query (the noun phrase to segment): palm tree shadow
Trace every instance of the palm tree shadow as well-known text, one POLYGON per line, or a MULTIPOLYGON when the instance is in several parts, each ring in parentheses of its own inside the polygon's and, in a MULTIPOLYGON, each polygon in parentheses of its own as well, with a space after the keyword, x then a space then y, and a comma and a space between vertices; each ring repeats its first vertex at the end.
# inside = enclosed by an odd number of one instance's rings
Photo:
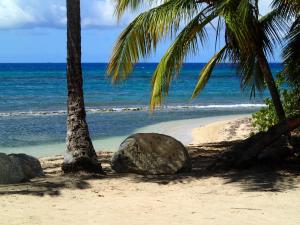
POLYGON ((56 169, 60 167, 60 157, 54 159, 55 162, 48 166, 48 170, 45 177, 34 179, 30 182, 13 185, 0 185, 0 196, 9 195, 31 195, 43 197, 47 195, 55 197, 60 196, 63 189, 75 190, 77 189, 86 190, 92 188, 90 181, 102 179, 108 180, 128 179, 138 183, 155 183, 161 185, 165 185, 181 183, 189 183, 199 179, 209 178, 214 177, 223 179, 223 185, 230 184, 235 184, 241 187, 241 191, 252 192, 262 191, 269 192, 283 192, 289 190, 298 188, 300 183, 300 163, 298 162, 296 167, 291 166, 279 167, 258 167, 249 170, 213 171, 207 170, 207 166, 211 164, 224 150, 237 142, 222 142, 220 143, 211 143, 200 146, 190 146, 189 150, 192 160, 193 167, 192 172, 172 175, 148 175, 126 174, 118 174, 112 171, 108 163, 111 154, 105 153, 105 156, 101 155, 101 164, 104 165, 104 169, 107 173, 107 175, 90 174, 82 173, 74 175, 64 175, 56 169))
POLYGON ((262 168, 240 172, 236 172, 232 174, 227 174, 222 177, 226 180, 225 184, 234 183, 238 183, 243 190, 243 191, 254 192, 260 191, 267 192, 283 192, 285 191, 299 188, 300 178, 299 173, 292 173, 280 170, 279 171, 262 168))
POLYGON ((80 190, 92 188, 90 184, 89 185, 89 180, 94 179, 100 179, 104 177, 103 175, 92 174, 81 174, 79 175, 63 175, 47 176, 39 178, 33 179, 32 181, 24 183, 9 185, 0 185, 0 196, 7 195, 31 195, 38 196, 42 197, 47 195, 55 197, 61 195, 61 189, 71 189, 69 190, 82 189, 80 190))
POLYGON ((268 192, 283 192, 285 191, 299 188, 300 180, 300 173, 289 172, 272 170, 266 170, 263 168, 258 168, 260 169, 240 171, 220 172, 216 173, 212 172, 194 172, 186 174, 170 175, 146 176, 136 176, 135 178, 136 182, 145 182, 156 183, 160 185, 164 185, 180 183, 189 183, 197 179, 209 178, 214 177, 223 179, 223 184, 234 184, 239 185, 242 191, 249 192, 255 192, 259 191, 268 192))
POLYGON ((222 178, 224 181, 224 185, 233 183, 239 185, 242 189, 242 191, 252 192, 259 191, 283 192, 284 191, 298 188, 300 183, 300 172, 299 161, 294 164, 281 165, 280 167, 269 166, 260 166, 246 170, 214 171, 207 170, 207 168, 219 155, 223 151, 230 146, 237 143, 237 141, 232 141, 228 142, 211 143, 200 146, 195 146, 189 147, 189 153, 191 154, 192 158, 193 169, 191 173, 171 175, 147 176, 138 176, 135 178, 137 182, 153 182, 162 185, 166 185, 172 183, 186 183, 191 182, 196 179, 215 177, 222 178))

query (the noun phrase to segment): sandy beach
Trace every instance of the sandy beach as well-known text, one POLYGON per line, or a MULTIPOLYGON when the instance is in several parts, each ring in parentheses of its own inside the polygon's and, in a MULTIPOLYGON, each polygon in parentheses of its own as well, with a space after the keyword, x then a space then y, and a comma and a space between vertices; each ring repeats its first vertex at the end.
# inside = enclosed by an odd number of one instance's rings
POLYGON ((0 225, 230 225, 300 225, 300 12, 300 0, 230 1, 207 1, 67 0, 0 0, 0 30, 1 34, 0 75, 0 225))
MULTIPOLYGON (((0 185, 0 225, 34 224, 72 224, 76 225, 87 224, 124 224, 128 225, 157 224, 178 224, 229 225, 250 224, 295 225, 300 223, 300 200, 300 175, 284 171, 270 171, 254 170, 239 172, 214 173, 203 170, 213 155, 227 147, 221 141, 235 141, 247 137, 253 130, 250 125, 251 121, 249 117, 239 116, 235 118, 221 118, 217 121, 212 121, 203 125, 195 120, 184 128, 185 135, 181 139, 191 143, 188 147, 193 163, 193 173, 168 176, 146 176, 131 174, 116 174, 112 172, 108 163, 112 153, 108 152, 99 152, 99 156, 106 172, 106 176, 82 174, 71 176, 62 175, 60 171, 62 156, 46 157, 40 159, 46 175, 45 177, 32 180, 32 182, 16 185, 0 185)), ((183 124, 173 122, 174 129, 172 134, 177 137, 184 133, 179 129, 183 124)), ((159 126, 162 132, 167 127, 159 126)), ((148 127, 145 131, 153 129, 148 127)))

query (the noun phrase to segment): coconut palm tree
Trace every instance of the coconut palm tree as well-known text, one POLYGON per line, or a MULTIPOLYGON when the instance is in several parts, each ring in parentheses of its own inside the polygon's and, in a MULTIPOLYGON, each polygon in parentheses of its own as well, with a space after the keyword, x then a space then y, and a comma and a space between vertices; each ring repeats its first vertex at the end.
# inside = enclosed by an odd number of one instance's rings
MULTIPOLYGON (((152 84, 151 109, 154 109, 157 105, 161 105, 163 97, 167 95, 172 78, 178 74, 187 54, 198 54, 200 44, 204 45, 207 37, 206 28, 212 26, 216 29, 217 39, 222 36, 221 27, 225 27, 225 46, 217 52, 200 72, 199 80, 192 95, 196 97, 206 84, 216 64, 222 61, 237 63, 242 85, 243 88, 250 85, 252 89, 251 94, 255 94, 255 89, 262 90, 266 81, 280 122, 286 119, 279 95, 267 59, 267 55, 272 55, 275 42, 281 40, 280 31, 284 30, 285 23, 274 19, 275 15, 269 14, 259 19, 258 0, 193 0, 189 1, 183 0, 164 0, 162 3, 141 14, 133 20, 120 36, 114 48, 108 67, 108 73, 114 82, 120 79, 125 79, 132 70, 134 65, 141 57, 145 57, 155 50, 158 42, 167 36, 176 37, 174 41, 162 58, 153 75, 152 84), (217 20, 217 25, 212 24, 217 20), (181 29, 182 24, 186 25, 181 29)), ((119 18, 127 8, 135 10, 140 6, 146 3, 154 3, 158 1, 116 0, 116 12, 119 18)))
POLYGON ((101 166, 97 159, 97 157, 89 133, 88 126, 86 120, 86 115, 84 103, 83 84, 81 62, 81 35, 80 12, 80 0, 67 0, 67 75, 67 86, 68 90, 67 113, 67 136, 66 140, 67 144, 67 148, 62 169, 65 172, 73 172, 81 170, 92 172, 102 172, 101 166))

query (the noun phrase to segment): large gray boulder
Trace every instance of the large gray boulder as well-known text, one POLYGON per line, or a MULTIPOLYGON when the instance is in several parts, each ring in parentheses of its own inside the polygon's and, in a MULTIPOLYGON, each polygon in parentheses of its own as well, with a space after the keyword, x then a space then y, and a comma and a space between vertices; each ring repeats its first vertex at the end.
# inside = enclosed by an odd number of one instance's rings
POLYGON ((170 136, 153 133, 140 133, 127 137, 121 144, 118 151, 113 156, 111 160, 112 168, 117 172, 131 172, 141 174, 174 174, 180 172, 189 172, 191 169, 191 161, 187 151, 183 144, 170 136))
POLYGON ((0 153, 0 184, 10 184, 24 182, 29 180, 35 177, 43 176, 44 174, 40 163, 39 160, 31 156, 24 154, 13 154, 7 155, 3 153, 0 153))

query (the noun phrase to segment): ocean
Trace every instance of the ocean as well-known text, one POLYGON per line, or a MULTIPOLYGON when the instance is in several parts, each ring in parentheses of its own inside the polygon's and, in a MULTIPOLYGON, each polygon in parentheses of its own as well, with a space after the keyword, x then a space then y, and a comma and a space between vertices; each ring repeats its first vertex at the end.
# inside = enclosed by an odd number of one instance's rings
MULTIPOLYGON (((87 118, 92 139, 97 142, 97 148, 105 148, 105 150, 115 150, 117 145, 115 137, 125 137, 138 129, 155 124, 168 121, 238 114, 248 114, 256 111, 263 106, 263 97, 268 95, 267 91, 256 96, 256 98, 250 99, 250 90, 240 91, 240 78, 236 73, 235 66, 230 64, 220 64, 214 71, 210 80, 204 90, 197 99, 190 100, 192 91, 197 81, 199 73, 204 64, 185 64, 178 78, 172 81, 169 95, 164 102, 164 106, 153 113, 149 112, 148 108, 151 84, 151 76, 157 64, 151 63, 137 64, 133 72, 127 80, 113 87, 110 80, 105 77, 106 64, 90 64, 83 64, 84 89, 87 118)), ((40 156, 63 153, 66 133, 66 64, 0 64, 0 152, 23 152, 40 156)), ((282 64, 271 64, 272 72, 277 74, 282 68, 282 64)))

